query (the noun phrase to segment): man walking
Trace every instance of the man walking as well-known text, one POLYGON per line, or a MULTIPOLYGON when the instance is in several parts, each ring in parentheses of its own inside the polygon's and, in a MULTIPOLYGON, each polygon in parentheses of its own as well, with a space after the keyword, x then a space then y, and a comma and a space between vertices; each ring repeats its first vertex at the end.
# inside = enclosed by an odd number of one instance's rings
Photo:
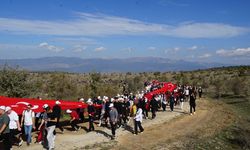
POLYGON ((0 139, 3 139, 4 149, 5 150, 10 150, 11 146, 10 135, 9 124, 10 120, 8 116, 5 112, 5 108, 6 110, 5 106, 0 106, 0 139))
POLYGON ((116 108, 114 108, 114 104, 112 102, 109 107, 110 107, 109 116, 110 126, 111 124, 112 135, 111 139, 113 140, 115 138, 116 124, 117 126, 118 117, 118 113, 116 108))
POLYGON ((55 103, 55 105, 53 107, 53 112, 55 115, 57 119, 56 126, 56 127, 60 129, 62 133, 64 133, 64 129, 62 127, 60 123, 61 111, 61 105, 60 107, 61 102, 57 100, 55 103))
POLYGON ((23 141, 22 140, 20 134, 21 136, 21 129, 19 121, 19 118, 16 112, 11 109, 11 107, 6 107, 6 113, 8 114, 10 121, 9 125, 10 133, 10 138, 12 142, 11 147, 12 149, 12 145, 16 143, 14 142, 17 142, 17 145, 20 146, 21 146, 23 141), (17 136, 19 137, 16 137, 17 136))
POLYGON ((27 106, 26 110, 23 111, 21 121, 21 126, 25 125, 24 126, 24 129, 27 140, 27 145, 29 146, 31 142, 31 138, 32 128, 35 129, 35 118, 34 120, 35 115, 33 111, 31 109, 32 105, 31 104, 27 105, 27 106))
POLYGON ((93 122, 94 122, 95 108, 92 101, 90 99, 86 102, 88 102, 88 108, 87 106, 88 111, 89 121, 89 132, 92 131, 94 131, 95 130, 93 122))
POLYGON ((153 120, 156 116, 156 112, 158 108, 158 103, 156 99, 155 100, 156 96, 154 95, 152 100, 150 102, 150 106, 152 114, 152 118, 153 120))
POLYGON ((79 116, 75 110, 72 110, 68 109, 67 108, 66 113, 70 114, 71 118, 70 123, 73 130, 73 131, 77 132, 76 131, 80 130, 81 127, 77 125, 77 124, 79 120, 79 116))
POLYGON ((138 133, 138 126, 139 128, 141 133, 143 133, 144 130, 142 126, 141 125, 143 117, 142 110, 141 106, 138 105, 138 109, 136 113, 136 116, 133 118, 135 119, 135 123, 134 130, 136 131, 133 133, 137 135, 138 133))

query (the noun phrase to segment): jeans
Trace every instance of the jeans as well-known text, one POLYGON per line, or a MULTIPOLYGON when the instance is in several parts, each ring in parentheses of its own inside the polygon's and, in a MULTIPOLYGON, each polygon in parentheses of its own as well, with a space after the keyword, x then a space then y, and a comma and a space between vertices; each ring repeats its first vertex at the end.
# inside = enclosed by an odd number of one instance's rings
POLYGON ((55 144, 55 136, 53 132, 54 132, 56 126, 54 125, 46 128, 47 132, 47 136, 48 146, 49 150, 53 148, 54 148, 55 144))
POLYGON ((24 125, 24 129, 27 140, 27 143, 30 144, 31 142, 31 135, 32 129, 32 125, 24 125))

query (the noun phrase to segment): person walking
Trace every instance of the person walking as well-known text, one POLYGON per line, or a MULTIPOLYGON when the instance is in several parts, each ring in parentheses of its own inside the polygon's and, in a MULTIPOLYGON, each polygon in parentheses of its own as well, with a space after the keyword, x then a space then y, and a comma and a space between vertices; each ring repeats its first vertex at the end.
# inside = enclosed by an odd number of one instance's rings
POLYGON ((163 111, 166 111, 167 102, 167 98, 166 94, 163 94, 162 98, 163 96, 162 103, 162 107, 163 111))
POLYGON ((154 95, 152 100, 150 102, 150 106, 152 114, 152 118, 153 120, 156 116, 156 111, 158 108, 158 103, 156 99, 155 100, 156 96, 154 95))
POLYGON ((114 104, 112 103, 110 103, 109 108, 110 108, 109 115, 109 119, 111 127, 112 133, 112 137, 111 138, 112 140, 115 139, 116 129, 116 127, 118 119, 118 113, 116 108, 114 108, 114 104))
POLYGON ((95 130, 93 122, 94 122, 95 112, 95 108, 92 101, 90 99, 87 101, 88 105, 87 109, 88 109, 89 123, 89 130, 87 131, 91 132, 89 131, 94 131, 95 130))
POLYGON ((196 108, 196 100, 194 92, 192 91, 190 95, 190 115, 191 115, 195 114, 196 108))
POLYGON ((61 105, 60 107, 61 102, 57 100, 55 103, 55 105, 53 107, 53 112, 55 115, 57 119, 56 126, 56 127, 60 129, 63 134, 64 132, 64 130, 60 123, 61 111, 61 105))
POLYGON ((199 100, 202 96, 202 92, 203 92, 201 87, 198 88, 199 100))
POLYGON ((134 117, 135 121, 134 132, 135 130, 134 134, 137 135, 138 133, 138 126, 139 128, 141 133, 143 133, 144 130, 141 124, 142 122, 143 117, 142 110, 142 109, 139 105, 136 113, 136 116, 134 117))
POLYGON ((77 124, 79 120, 79 116, 75 110, 72 110, 68 109, 67 108, 66 113, 70 114, 71 118, 70 123, 73 130, 74 131, 76 132, 77 131, 81 129, 81 127, 77 125, 77 124))
POLYGON ((10 133, 10 137, 12 144, 11 142, 11 147, 12 149, 12 145, 15 144, 19 146, 21 146, 23 142, 23 140, 21 138, 21 127, 19 122, 19 118, 17 114, 14 110, 10 109, 12 108, 8 106, 6 108, 6 112, 8 115, 10 120, 9 125, 10 133))
POLYGON ((173 112, 175 100, 173 91, 170 96, 170 111, 173 112))
POLYGON ((21 127, 24 126, 25 135, 27 139, 27 142, 26 140, 28 147, 31 143, 32 138, 32 128, 35 129, 35 117, 34 119, 35 115, 34 113, 31 109, 32 105, 30 104, 28 104, 26 110, 23 111, 21 121, 21 127))
POLYGON ((182 93, 180 93, 180 98, 179 96, 180 100, 180 106, 181 110, 183 110, 184 100, 184 94, 182 93))
POLYGON ((45 128, 47 132, 47 136, 46 136, 48 143, 48 150, 54 149, 55 147, 55 136, 54 132, 56 127, 57 121, 58 120, 52 109, 48 106, 47 109, 47 121, 46 128, 45 128))
POLYGON ((47 145, 46 135, 45 128, 47 125, 48 118, 47 114, 47 110, 49 106, 47 105, 49 104, 44 104, 43 107, 43 112, 41 114, 42 120, 38 128, 39 133, 38 131, 37 141, 36 142, 40 144, 42 144, 46 147, 48 144, 47 145))
MULTIPOLYGON (((78 107, 77 112, 79 116, 79 120, 82 124, 83 123, 85 119, 84 114, 84 108, 79 108, 78 107)), ((80 102, 84 104, 86 104, 84 102, 84 98, 80 98, 79 101, 80 102)))
POLYGON ((10 120, 6 112, 5 111, 6 107, 4 106, 0 106, 0 139, 4 140, 3 141, 4 150, 10 150, 11 148, 10 133, 9 124, 10 120))

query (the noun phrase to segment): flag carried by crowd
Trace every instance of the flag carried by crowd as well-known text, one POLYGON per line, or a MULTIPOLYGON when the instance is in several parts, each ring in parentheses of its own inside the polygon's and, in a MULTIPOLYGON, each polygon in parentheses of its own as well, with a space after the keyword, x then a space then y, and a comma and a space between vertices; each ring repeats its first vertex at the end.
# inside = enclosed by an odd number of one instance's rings
POLYGON ((174 84, 170 82, 160 82, 155 80, 151 82, 145 82, 143 90, 134 94, 125 92, 122 94, 118 94, 114 97, 100 96, 94 98, 90 98, 85 101, 84 98, 79 98, 77 102, 64 100, 43 100, 40 98, 33 99, 29 98, 15 98, 0 96, 0 141, 2 141, 5 150, 11 149, 13 144, 21 146, 23 141, 20 135, 23 130, 27 145, 30 145, 32 141, 32 131, 39 130, 38 135, 35 142, 43 144, 44 147, 48 149, 53 149, 55 145, 55 129, 59 128, 63 134, 64 130, 60 122, 60 117, 63 110, 72 117, 69 121, 73 131, 76 132, 82 128, 77 124, 84 122, 86 116, 84 112, 87 112, 88 116, 89 126, 88 131, 90 132, 95 130, 94 123, 95 119, 99 121, 99 126, 110 127, 112 135, 111 139, 116 139, 116 129, 120 127, 126 128, 131 120, 133 120, 134 128, 133 133, 136 135, 143 132, 144 130, 142 123, 142 119, 148 119, 149 117, 148 113, 151 111, 152 115, 152 119, 156 118, 156 114, 159 109, 166 111, 166 106, 170 104, 170 112, 174 111, 174 106, 180 104, 182 110, 183 108, 183 102, 190 100, 190 113, 191 115, 195 114, 195 106, 196 92, 199 91, 199 98, 202 94, 201 86, 199 90, 194 87, 174 84), (17 141, 16 143, 12 141, 17 141))

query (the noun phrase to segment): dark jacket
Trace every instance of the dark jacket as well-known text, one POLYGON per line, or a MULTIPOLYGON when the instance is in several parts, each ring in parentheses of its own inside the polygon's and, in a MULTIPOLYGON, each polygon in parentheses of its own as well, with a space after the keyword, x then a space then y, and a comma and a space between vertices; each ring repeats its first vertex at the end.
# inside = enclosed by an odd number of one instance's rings
POLYGON ((150 102, 150 105, 151 109, 158 109, 158 103, 155 99, 154 97, 150 102))

